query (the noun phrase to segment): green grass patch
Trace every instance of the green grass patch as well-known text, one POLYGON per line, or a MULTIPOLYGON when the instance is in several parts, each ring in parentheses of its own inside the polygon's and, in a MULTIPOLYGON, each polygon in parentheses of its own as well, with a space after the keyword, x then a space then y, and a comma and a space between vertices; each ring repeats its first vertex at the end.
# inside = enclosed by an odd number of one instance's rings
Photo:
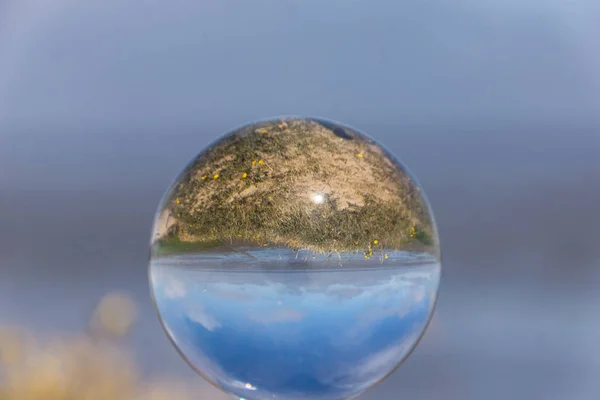
POLYGON ((223 241, 219 240, 213 240, 183 241, 177 236, 173 235, 158 241, 152 248, 152 252, 153 256, 160 256, 181 253, 191 253, 219 247, 223 245, 223 241))

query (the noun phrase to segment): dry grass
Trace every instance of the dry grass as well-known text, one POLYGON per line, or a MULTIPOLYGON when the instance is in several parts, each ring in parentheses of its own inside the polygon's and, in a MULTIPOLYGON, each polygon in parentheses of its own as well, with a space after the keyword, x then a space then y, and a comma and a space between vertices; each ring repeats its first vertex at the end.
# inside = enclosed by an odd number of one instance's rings
POLYGON ((184 389, 170 382, 147 382, 140 379, 139 369, 131 355, 115 340, 126 334, 135 320, 135 307, 131 301, 119 294, 111 294, 102 299, 95 312, 86 333, 40 342, 28 333, 16 328, 8 328, 0 329, 0 400, 183 400, 192 399, 184 389))
POLYGON ((245 127, 225 137, 199 156, 184 173, 167 198, 156 224, 154 237, 164 247, 194 242, 205 246, 228 242, 253 243, 309 249, 319 252, 336 251, 369 251, 375 239, 386 249, 401 249, 415 241, 429 246, 434 235, 427 205, 418 187, 402 167, 382 148, 360 133, 308 119, 288 119, 265 122, 245 127))

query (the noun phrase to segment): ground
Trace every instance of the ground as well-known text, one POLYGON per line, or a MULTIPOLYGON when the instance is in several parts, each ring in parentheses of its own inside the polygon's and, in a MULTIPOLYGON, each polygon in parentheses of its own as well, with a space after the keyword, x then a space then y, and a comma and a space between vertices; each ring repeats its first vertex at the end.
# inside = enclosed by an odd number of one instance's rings
POLYGON ((310 119, 291 118, 267 121, 246 126, 223 137, 204 151, 186 168, 165 198, 157 217, 153 236, 156 250, 178 250, 207 248, 226 244, 293 247, 322 252, 364 251, 367 257, 376 248, 397 249, 419 246, 428 247, 434 244, 436 235, 428 205, 419 187, 406 170, 388 151, 368 137, 349 128, 328 122, 310 119))

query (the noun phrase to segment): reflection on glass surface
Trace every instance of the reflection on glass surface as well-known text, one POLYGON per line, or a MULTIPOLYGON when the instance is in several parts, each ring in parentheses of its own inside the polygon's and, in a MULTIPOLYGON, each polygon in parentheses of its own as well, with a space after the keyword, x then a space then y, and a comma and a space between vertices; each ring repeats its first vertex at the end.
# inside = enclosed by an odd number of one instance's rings
POLYGON ((243 399, 344 399, 354 397, 386 377, 406 358, 424 332, 434 307, 441 269, 437 232, 431 211, 421 188, 405 167, 385 149, 361 132, 329 121, 297 118, 284 118, 247 125, 219 139, 191 161, 169 189, 158 210, 153 231, 150 270, 152 293, 165 330, 180 353, 197 372, 225 391, 243 399))

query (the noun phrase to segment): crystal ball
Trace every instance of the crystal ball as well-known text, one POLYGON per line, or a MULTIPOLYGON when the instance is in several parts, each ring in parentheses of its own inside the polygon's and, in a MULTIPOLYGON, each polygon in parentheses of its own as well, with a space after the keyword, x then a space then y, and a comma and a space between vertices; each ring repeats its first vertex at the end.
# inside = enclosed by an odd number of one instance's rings
POLYGON ((154 220, 149 267, 151 293, 163 328, 180 355, 202 377, 229 394, 244 400, 300 399, 333 400, 353 398, 386 378, 408 357, 424 333, 434 310, 440 280, 441 260, 438 235, 432 211, 421 186, 402 162, 367 134, 335 122, 312 118, 286 117, 256 122, 239 128, 217 139, 188 163, 164 194, 154 220))

